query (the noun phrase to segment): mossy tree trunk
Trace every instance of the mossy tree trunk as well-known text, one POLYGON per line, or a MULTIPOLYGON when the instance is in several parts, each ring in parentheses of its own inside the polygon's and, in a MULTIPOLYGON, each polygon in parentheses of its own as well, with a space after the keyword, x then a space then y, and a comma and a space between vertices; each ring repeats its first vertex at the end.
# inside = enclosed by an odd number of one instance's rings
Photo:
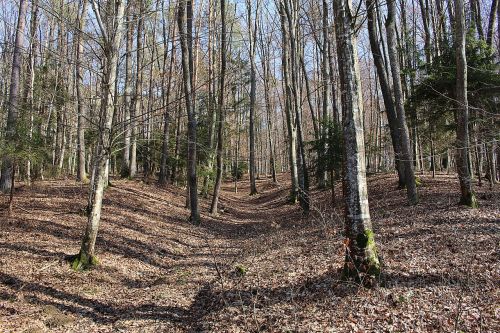
POLYGON ((103 196, 107 180, 107 163, 109 159, 111 148, 111 134, 114 109, 115 83, 117 76, 118 54, 123 31, 122 32, 125 3, 125 0, 117 0, 115 1, 109 1, 105 12, 105 16, 101 16, 101 10, 93 3, 94 12, 98 21, 103 39, 104 60, 105 64, 103 68, 102 85, 102 97, 99 122, 99 136, 91 179, 87 211, 88 209, 88 217, 87 224, 80 251, 78 255, 73 259, 72 266, 75 270, 79 270, 94 266, 97 262, 95 255, 95 246, 100 220, 103 196))
POLYGON ((356 48, 356 40, 353 26, 352 5, 351 0, 334 1, 335 27, 338 51, 338 64, 341 88, 341 96, 343 116, 344 151, 344 174, 343 183, 344 189, 343 193, 345 204, 345 229, 347 242, 344 270, 345 277, 352 277, 367 284, 373 283, 373 277, 380 274, 380 265, 377 255, 369 210, 366 176, 363 125, 363 106, 360 85, 358 58, 356 48))

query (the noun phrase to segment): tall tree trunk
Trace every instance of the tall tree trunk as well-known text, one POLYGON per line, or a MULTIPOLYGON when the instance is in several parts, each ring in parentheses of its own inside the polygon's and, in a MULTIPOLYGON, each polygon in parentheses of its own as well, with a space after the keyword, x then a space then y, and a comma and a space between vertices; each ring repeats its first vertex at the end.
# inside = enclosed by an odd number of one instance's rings
POLYGON ((375 6, 377 6, 377 2, 374 0, 366 0, 368 29, 369 37, 374 63, 376 68, 386 112, 392 144, 395 155, 395 164, 398 175, 399 183, 399 187, 404 187, 405 181, 403 166, 401 160, 401 152, 400 133, 397 116, 391 89, 384 61, 383 54, 379 46, 377 31, 375 6))
POLYGON ((380 274, 380 265, 377 254, 370 216, 366 178, 363 127, 363 108, 359 75, 357 48, 353 28, 353 17, 351 0, 334 1, 335 27, 338 51, 338 59, 343 117, 344 149, 344 175, 345 225, 347 244, 344 271, 345 276, 351 276, 369 285, 372 277, 380 274))
MULTIPOLYGON (((37 55, 37 49, 39 45, 39 41, 37 37, 38 23, 38 10, 39 12, 38 0, 33 0, 32 3, 30 29, 30 41, 28 65, 27 64, 28 77, 25 83, 24 99, 26 104, 29 109, 28 113, 29 115, 29 132, 28 130, 29 139, 32 139, 35 127, 34 121, 36 108, 35 103, 34 89, 35 81, 35 71, 37 55)), ((26 164, 26 183, 29 187, 31 185, 32 175, 31 171, 32 165, 31 160, 29 157, 26 164)), ((31 146, 28 148, 31 153, 31 146)))
POLYGON ((76 84, 77 110, 77 162, 78 166, 77 171, 77 180, 83 182, 87 181, 85 154, 85 122, 86 112, 83 100, 83 94, 82 90, 84 82, 83 81, 83 75, 81 67, 82 63, 83 43, 83 31, 85 27, 87 14, 87 0, 82 0, 82 5, 81 12, 79 13, 76 48, 75 72, 77 81, 76 84))
POLYGON ((329 61, 328 50, 329 29, 328 16, 328 2, 324 0, 322 2, 322 33, 323 37, 322 48, 321 68, 322 90, 322 127, 321 134, 323 145, 320 149, 318 156, 319 161, 318 166, 318 179, 319 187, 323 189, 326 185, 327 179, 327 171, 325 167, 326 166, 324 153, 328 151, 328 128, 330 119, 329 115, 330 111, 330 100, 331 96, 330 91, 329 61))
POLYGON ((220 88, 219 92, 218 109, 219 116, 218 127, 217 158, 217 171, 213 197, 210 210, 210 214, 217 214, 218 203, 222 181, 223 167, 224 132, 225 120, 225 108, 224 103, 226 64, 226 23, 225 0, 220 0, 221 8, 221 61, 220 80, 219 84, 220 88))
POLYGON ((132 56, 131 56, 133 45, 134 27, 131 14, 132 8, 131 2, 128 3, 127 10, 127 24, 126 22, 127 30, 126 42, 125 65, 125 73, 124 104, 123 109, 124 117, 123 121, 124 127, 124 147, 123 158, 120 171, 121 177, 125 178, 130 176, 131 156, 130 157, 131 149, 132 122, 131 115, 133 106, 132 105, 132 79, 133 75, 132 70, 132 56))
POLYGON ((290 202, 295 203, 297 202, 299 190, 299 180, 297 162, 297 133, 295 115, 292 111, 292 95, 291 80, 289 72, 290 65, 289 38, 289 33, 287 28, 286 15, 283 1, 280 1, 279 11, 280 10, 282 37, 282 67, 283 79, 284 101, 282 107, 286 117, 286 128, 287 128, 289 147, 288 145, 289 164, 291 175, 291 185, 290 202))
MULTIPOLYGON (((493 43, 493 36, 496 17, 498 10, 498 0, 492 0, 488 24, 488 27, 486 40, 487 44, 491 47, 493 43)), ((496 26, 498 27, 496 28, 500 30, 500 27, 496 26)))
POLYGON ((396 109, 399 129, 401 146, 401 155, 405 178, 405 183, 407 191, 407 197, 410 204, 412 205, 418 203, 418 197, 415 178, 413 168, 411 149, 408 127, 406 121, 401 80, 400 68, 396 45, 396 26, 395 17, 396 11, 395 0, 388 0, 387 5, 388 9, 386 26, 387 38, 387 43, 392 76, 393 81, 395 109, 396 109))
POLYGON ((104 16, 106 24, 103 21, 100 10, 93 1, 93 7, 95 15, 99 23, 103 41, 104 59, 104 63, 102 81, 102 98, 100 107, 99 126, 99 134, 90 186, 87 210, 88 216, 87 224, 81 247, 79 254, 75 257, 72 263, 73 269, 80 270, 97 264, 97 260, 95 256, 95 245, 100 221, 101 211, 106 179, 106 171, 111 149, 112 131, 112 124, 114 111, 115 83, 117 76, 117 71, 119 51, 123 31, 125 0, 116 0, 114 1, 109 1, 104 16))
POLYGON ((208 193, 210 181, 210 175, 213 169, 214 158, 216 149, 215 147, 218 113, 216 109, 215 96, 215 85, 216 80, 214 76, 214 69, 215 65, 214 56, 215 51, 214 24, 214 4, 212 0, 208 0, 208 12, 209 10, 208 19, 208 46, 207 44, 208 52, 208 86, 207 107, 209 123, 208 124, 208 153, 206 159, 206 168, 201 193, 202 197, 206 198, 208 197, 208 193))
POLYGON ((142 99, 142 67, 143 41, 144 19, 143 0, 137 0, 138 7, 137 10, 137 28, 136 51, 136 74, 135 90, 133 97, 130 115, 131 119, 131 140, 130 163, 130 177, 132 178, 136 176, 137 172, 137 142, 138 130, 137 119, 139 119, 139 111, 141 111, 142 99))
POLYGON ((192 91, 193 76, 192 72, 193 68, 192 53, 192 16, 188 13, 192 13, 192 1, 180 0, 178 8, 178 21, 180 40, 183 78, 184 96, 188 118, 188 151, 187 166, 190 210, 191 210, 190 221, 195 224, 200 224, 200 219, 198 205, 197 177, 196 164, 197 164, 196 149, 197 131, 196 116, 193 104, 192 91))
POLYGON ((297 130, 297 143, 298 153, 297 151, 299 170, 299 186, 300 190, 299 197, 302 209, 307 213, 310 207, 309 184, 309 178, 305 153, 305 146, 303 140, 301 117, 302 113, 300 96, 299 91, 299 54, 297 38, 298 38, 298 25, 299 5, 297 1, 283 1, 283 7, 286 14, 288 25, 288 40, 290 44, 290 68, 291 80, 290 84, 291 88, 290 100, 291 108, 295 114, 295 126, 297 130))
MULTIPOLYGON (((481 5, 478 0, 470 0, 470 4, 472 17, 471 16, 472 22, 476 28, 479 38, 485 40, 485 39, 482 22, 481 5)), ((455 15, 457 18, 456 10, 456 6, 455 8, 455 15)), ((456 1, 455 4, 456 5, 456 1)))
MULTIPOLYGON (((256 92, 256 72, 255 57, 258 15, 256 14, 254 19, 252 21, 252 8, 254 4, 247 0, 247 8, 249 35, 250 78, 250 98, 249 131, 249 147, 250 151, 249 162, 250 184, 250 195, 254 195, 257 194, 256 179, 256 171, 255 144, 255 126, 256 92)), ((256 7, 259 8, 259 1, 257 1, 256 7)))
POLYGON ((461 196, 460 203, 471 207, 477 207, 478 203, 472 190, 471 178, 468 164, 469 146, 469 131, 468 129, 469 115, 467 93, 467 72, 466 49, 466 33, 464 7, 463 0, 455 0, 455 38, 456 60, 457 73, 456 82, 457 122, 456 157, 458 174, 460 183, 461 196))
MULTIPOLYGON (((170 111, 171 107, 170 102, 171 85, 173 73, 173 69, 175 61, 175 42, 174 44, 175 36, 175 25, 172 25, 172 36, 166 36, 165 27, 165 22, 163 22, 164 30, 163 34, 164 36, 164 40, 165 50, 167 50, 168 40, 169 38, 171 41, 171 50, 169 67, 168 72, 168 81, 166 91, 164 89, 164 84, 162 84, 163 96, 165 102, 163 106, 164 110, 164 123, 163 134, 162 151, 159 177, 158 181, 160 185, 165 185, 168 181, 168 169, 167 167, 169 151, 169 141, 170 111)), ((167 56, 167 52, 165 51, 164 59, 164 63, 163 67, 165 72, 165 65, 167 56)), ((163 82, 165 76, 163 74, 163 82)))
MULTIPOLYGON (((17 122, 19 110, 18 110, 20 87, 20 76, 22 61, 22 49, 24 41, 24 31, 26 20, 26 15, 28 4, 28 0, 20 0, 19 5, 18 19, 14 45, 9 96, 7 108, 7 121, 5 131, 5 142, 10 146, 15 146, 16 142, 17 122)), ((7 154, 3 156, 2 166, 2 170, 0 178, 0 190, 4 193, 9 193, 13 185, 14 169, 14 156, 7 154)))

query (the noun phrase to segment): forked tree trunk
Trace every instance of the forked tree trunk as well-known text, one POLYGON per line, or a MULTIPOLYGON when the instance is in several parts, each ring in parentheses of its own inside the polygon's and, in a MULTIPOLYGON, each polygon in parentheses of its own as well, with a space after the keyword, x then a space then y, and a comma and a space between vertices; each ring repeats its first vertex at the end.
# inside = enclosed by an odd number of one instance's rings
POLYGON ((368 284, 372 282, 371 278, 380 274, 380 264, 378 259, 370 217, 366 178, 363 127, 363 108, 359 78, 357 48, 353 29, 351 0, 334 1, 335 24, 338 52, 338 62, 341 90, 343 117, 344 151, 344 177, 343 181, 345 206, 345 227, 347 242, 344 271, 344 276, 354 278, 368 284))
POLYGON ((459 178, 461 194, 460 203, 472 207, 477 207, 478 203, 472 190, 471 177, 468 164, 469 146, 469 134, 468 127, 469 117, 467 93, 467 73, 466 50, 466 33, 464 7, 463 0, 455 0, 455 38, 456 60, 457 73, 456 80, 457 125, 456 153, 457 169, 459 178))
POLYGON ((107 167, 111 149, 112 129, 112 124, 114 111, 115 83, 117 76, 117 70, 119 51, 123 30, 125 0, 116 0, 114 1, 109 1, 104 16, 107 24, 104 23, 101 16, 101 12, 94 3, 93 7, 96 18, 98 19, 103 39, 104 63, 102 82, 102 97, 100 109, 99 128, 99 133, 90 186, 87 210, 88 216, 87 224, 80 251, 78 255, 73 259, 72 264, 73 269, 78 270, 84 269, 97 264, 97 260, 95 256, 95 246, 100 220, 104 191, 107 179, 107 167))
MULTIPOLYGON (((16 131, 18 115, 18 104, 20 89, 20 76, 22 61, 22 49, 24 41, 24 29, 26 21, 26 15, 28 4, 28 0, 20 0, 19 5, 19 9, 18 20, 14 44, 11 78, 7 108, 8 109, 7 120, 5 131, 5 142, 9 145, 14 145, 16 140, 16 131)), ((2 170, 0 180, 0 190, 4 193, 9 193, 13 184, 14 170, 13 166, 14 162, 13 156, 7 154, 3 157, 2 166, 2 170)))

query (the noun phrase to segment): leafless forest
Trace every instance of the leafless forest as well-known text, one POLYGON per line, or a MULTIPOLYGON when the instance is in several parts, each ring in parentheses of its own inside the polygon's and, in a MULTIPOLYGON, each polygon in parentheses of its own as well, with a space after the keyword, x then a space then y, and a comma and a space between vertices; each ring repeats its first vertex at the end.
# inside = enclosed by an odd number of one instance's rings
POLYGON ((0 0, 0 332, 500 332, 500 152, 500 7, 499 0, 0 0))

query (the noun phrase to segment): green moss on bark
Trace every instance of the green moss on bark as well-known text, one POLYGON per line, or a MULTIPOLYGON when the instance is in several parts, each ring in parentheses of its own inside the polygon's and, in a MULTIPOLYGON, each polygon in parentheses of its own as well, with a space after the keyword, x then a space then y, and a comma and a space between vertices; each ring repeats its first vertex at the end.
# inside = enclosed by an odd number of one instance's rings
POLYGON ((76 271, 81 271, 89 269, 99 265, 99 262, 96 256, 90 255, 87 254, 81 251, 80 252, 80 253, 76 255, 71 258, 70 259, 72 269, 76 271))
POLYGON ((468 192, 470 193, 466 196, 461 198, 460 203, 461 205, 465 205, 471 208, 478 208, 479 206, 479 204, 475 195, 473 192, 468 192))
POLYGON ((362 282, 367 285, 372 287, 374 278, 377 278, 380 274, 380 263, 378 257, 374 238, 374 234, 372 230, 368 229, 362 233, 358 234, 355 241, 356 243, 356 247, 365 252, 364 258, 352 258, 349 254, 346 254, 346 261, 342 273, 342 277, 345 279, 354 279, 355 281, 362 282))

